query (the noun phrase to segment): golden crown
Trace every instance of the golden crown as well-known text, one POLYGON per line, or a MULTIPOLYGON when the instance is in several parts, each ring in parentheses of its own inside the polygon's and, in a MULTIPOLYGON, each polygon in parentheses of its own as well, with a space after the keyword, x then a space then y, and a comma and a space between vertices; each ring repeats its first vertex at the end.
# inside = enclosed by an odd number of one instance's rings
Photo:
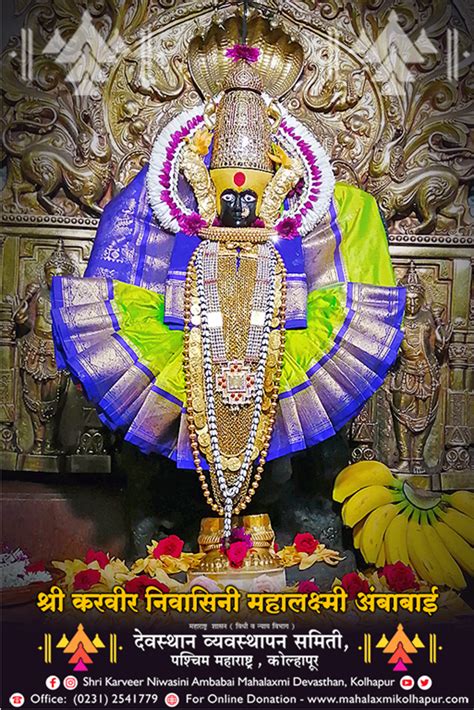
POLYGON ((47 260, 44 265, 44 269, 53 268, 59 268, 63 274, 74 274, 76 270, 74 263, 69 256, 64 247, 64 243, 62 239, 59 239, 55 249, 47 260))
MULTIPOLYGON (((262 83, 263 91, 273 98, 280 98, 292 88, 300 76, 304 62, 304 50, 298 42, 294 41, 280 28, 272 28, 266 19, 255 13, 249 16, 248 25, 247 44, 260 50, 259 57, 256 66, 262 83)), ((223 82, 234 62, 225 54, 229 48, 241 41, 241 28, 242 18, 236 15, 229 18, 220 26, 213 24, 205 35, 194 37, 189 46, 188 59, 189 69, 194 82, 205 97, 216 96, 224 87, 223 82)))

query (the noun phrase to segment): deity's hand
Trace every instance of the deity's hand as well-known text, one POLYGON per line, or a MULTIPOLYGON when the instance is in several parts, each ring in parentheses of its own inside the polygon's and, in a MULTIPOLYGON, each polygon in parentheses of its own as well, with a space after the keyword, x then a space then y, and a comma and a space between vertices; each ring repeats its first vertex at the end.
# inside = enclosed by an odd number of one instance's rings
POLYGON ((22 299, 19 295, 15 294, 14 296, 7 296, 6 299, 9 304, 10 302, 12 313, 12 318, 17 324, 21 325, 25 323, 28 317, 28 311, 29 303, 27 299, 22 299))
POLYGON ((453 324, 441 324, 437 326, 435 333, 435 337, 438 348, 442 350, 446 348, 451 338, 453 331, 453 324))

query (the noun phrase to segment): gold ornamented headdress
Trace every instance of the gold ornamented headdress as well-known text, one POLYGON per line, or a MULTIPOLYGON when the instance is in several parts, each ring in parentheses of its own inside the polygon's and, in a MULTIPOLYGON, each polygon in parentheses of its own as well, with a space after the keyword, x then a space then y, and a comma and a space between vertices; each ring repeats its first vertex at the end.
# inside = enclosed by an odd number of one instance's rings
POLYGON ((253 189, 257 195, 257 214, 267 227, 276 231, 287 217, 294 221, 301 236, 308 234, 327 211, 333 193, 334 177, 327 153, 312 134, 277 101, 291 89, 301 72, 304 60, 303 48, 281 29, 270 27, 267 20, 254 13, 248 25, 245 44, 239 44, 241 25, 238 16, 227 19, 222 27, 212 25, 204 37, 196 37, 191 41, 188 58, 189 70, 199 90, 206 100, 204 113, 200 107, 189 109, 170 121, 153 145, 147 177, 147 189, 150 203, 157 219, 164 228, 173 232, 198 233, 200 228, 213 225, 220 203, 220 195, 225 188, 237 190, 253 189), (198 216, 179 191, 179 173, 184 175, 195 193, 198 216), (301 177, 300 190, 284 205, 285 198, 301 177), (213 140, 212 155, 208 151, 213 140))
POLYGON ((46 270, 51 267, 60 269, 62 274, 66 275, 67 274, 71 275, 75 273, 76 269, 74 263, 70 258, 64 247, 64 243, 62 239, 59 239, 55 249, 45 263, 43 268, 46 270))
POLYGON ((415 263, 412 259, 411 263, 405 274, 399 281, 399 285, 406 287, 410 291, 414 291, 419 292, 423 294, 425 292, 425 288, 423 283, 420 278, 416 269, 415 263))
POLYGON ((212 185, 202 169, 203 159, 200 166, 196 164, 196 153, 200 152, 195 142, 191 141, 183 153, 182 169, 193 188, 198 201, 200 214, 209 222, 212 215, 211 199, 218 208, 222 192, 229 188, 237 191, 252 190, 257 194, 257 214, 263 217, 268 226, 272 226, 278 217, 282 200, 303 174, 303 166, 299 160, 289 158, 282 149, 272 145, 272 132, 278 125, 272 125, 271 118, 279 120, 279 116, 272 104, 268 108, 262 95, 263 83, 258 71, 246 59, 238 59, 227 73, 223 85, 223 95, 216 107, 214 102, 208 102, 206 109, 206 124, 213 129, 213 143, 210 173, 212 185), (275 175, 275 164, 278 168, 275 175))
POLYGON ((257 209, 258 213, 265 188, 273 176, 273 164, 270 157, 272 140, 270 123, 265 102, 261 94, 263 86, 260 76, 253 66, 241 58, 230 70, 224 81, 224 94, 217 108, 214 133, 214 141, 210 174, 216 188, 216 199, 219 206, 220 196, 225 189, 244 190, 253 189, 258 196, 257 209))

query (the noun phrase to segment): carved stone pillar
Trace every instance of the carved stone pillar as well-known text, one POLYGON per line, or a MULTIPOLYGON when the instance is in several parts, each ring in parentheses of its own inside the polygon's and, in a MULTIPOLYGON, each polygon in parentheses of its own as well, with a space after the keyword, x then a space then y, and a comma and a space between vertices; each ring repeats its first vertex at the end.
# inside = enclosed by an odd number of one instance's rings
POLYGON ((15 329, 11 314, 11 305, 7 303, 0 303, 0 344, 1 348, 0 377, 0 468, 7 470, 15 470, 18 450, 15 420, 15 376, 14 372, 15 360, 15 329))
MULTIPOLYGON (((448 393, 448 412, 446 430, 446 444, 445 459, 443 465, 443 471, 455 472, 469 470, 470 462, 469 446, 470 442, 470 430, 468 425, 469 403, 469 394, 467 386, 467 377, 469 362, 473 362, 474 344, 455 340, 449 347, 450 379, 448 393)), ((458 480, 457 476, 449 476, 443 475, 443 482, 446 483, 449 479, 458 480)), ((457 332, 453 338, 457 339, 463 336, 457 332)))

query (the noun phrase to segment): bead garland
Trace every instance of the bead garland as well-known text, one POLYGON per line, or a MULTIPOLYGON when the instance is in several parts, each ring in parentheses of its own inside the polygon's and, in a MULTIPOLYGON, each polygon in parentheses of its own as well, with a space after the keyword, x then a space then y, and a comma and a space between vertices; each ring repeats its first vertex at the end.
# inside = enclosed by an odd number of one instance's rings
POLYGON ((270 277, 271 288, 268 293, 263 330, 261 354, 256 370, 255 395, 255 405, 248 440, 239 474, 233 485, 228 485, 224 474, 217 432, 217 423, 213 387, 212 361, 203 274, 203 257, 207 246, 204 241, 195 251, 188 265, 185 287, 185 332, 184 366, 186 382, 188 425, 193 458, 205 498, 214 511, 224 516, 224 538, 230 537, 232 514, 241 512, 250 501, 259 485, 269 447, 270 439, 275 419, 284 346, 284 321, 286 309, 286 283, 284 266, 280 256, 271 242, 270 277), (212 498, 201 463, 192 403, 193 397, 189 367, 189 352, 191 309, 191 292, 194 274, 201 315, 202 352, 203 358, 204 382, 207 410, 207 419, 213 460, 209 462, 211 476, 215 475, 220 495, 223 500, 223 505, 219 505, 212 498), (264 380, 267 361, 269 339, 275 306, 275 279, 277 264, 282 274, 281 301, 279 311, 280 343, 268 418, 268 425, 252 485, 250 486, 252 470, 252 455, 262 410, 264 380))

